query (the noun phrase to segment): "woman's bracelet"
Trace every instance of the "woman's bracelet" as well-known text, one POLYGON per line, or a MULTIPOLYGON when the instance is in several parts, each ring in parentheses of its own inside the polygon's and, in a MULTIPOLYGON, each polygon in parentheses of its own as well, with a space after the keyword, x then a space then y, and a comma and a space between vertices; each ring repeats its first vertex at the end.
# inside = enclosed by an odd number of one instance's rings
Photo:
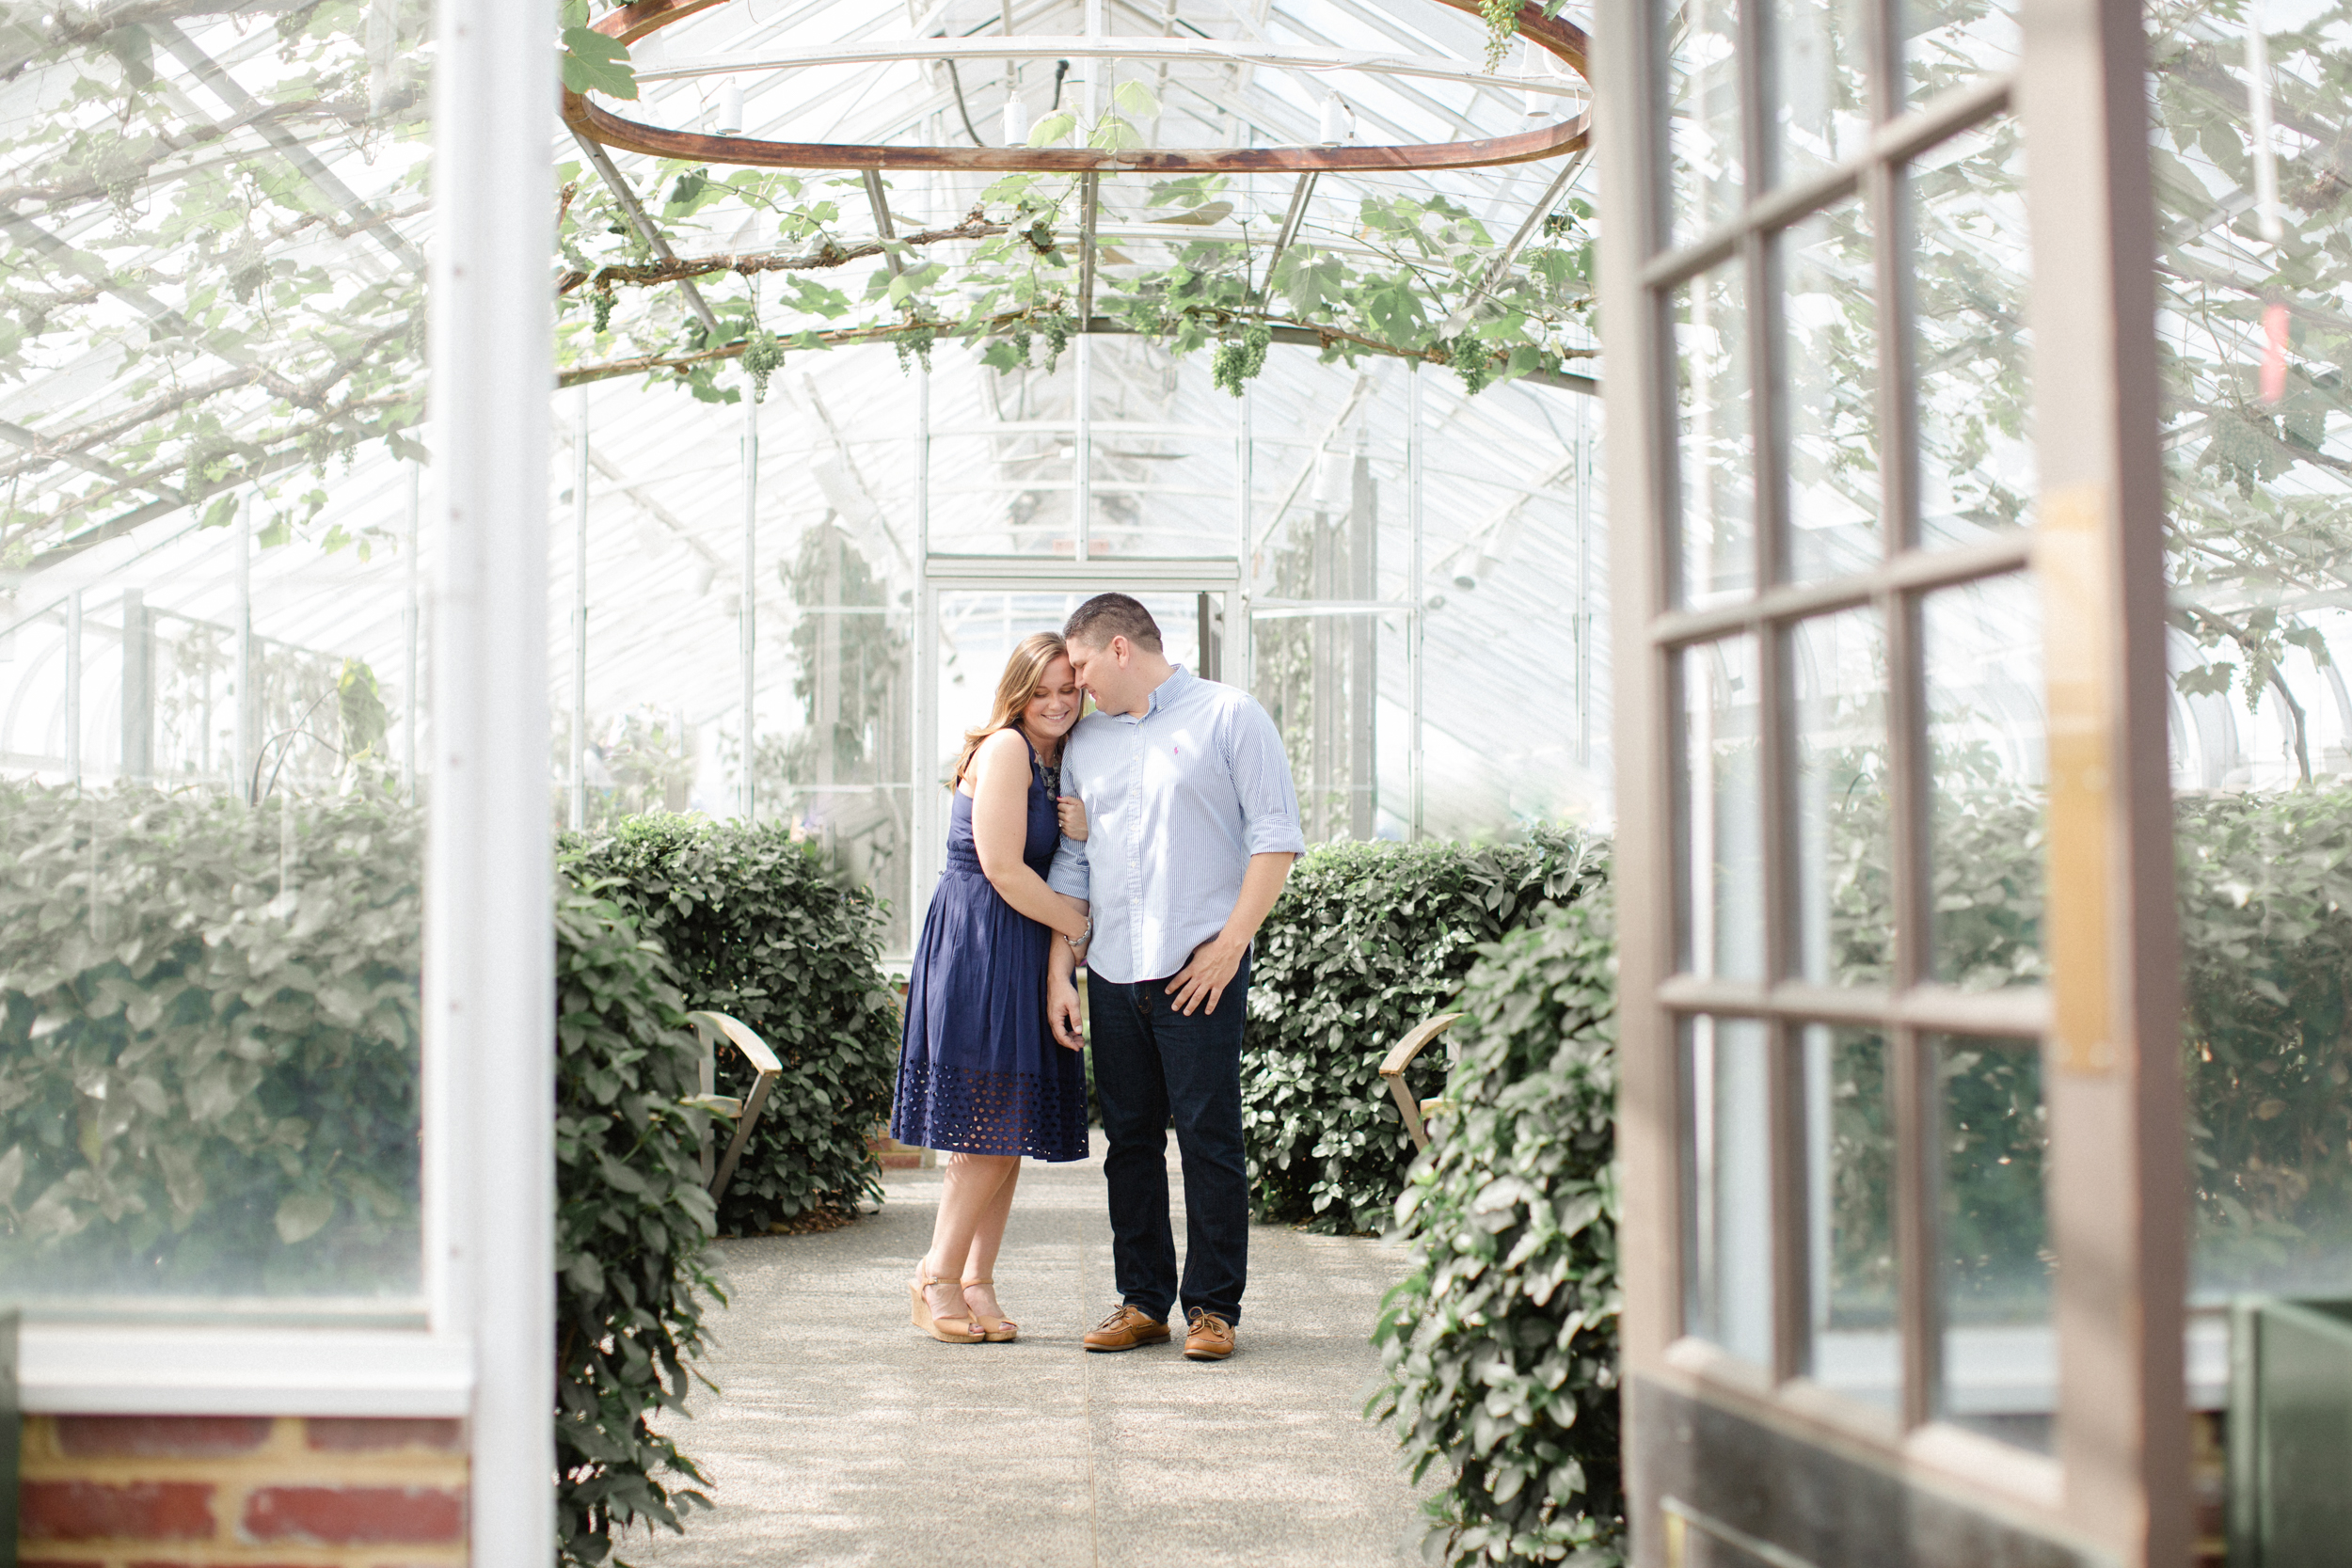
POLYGON ((1065 934, 1064 939, 1070 945, 1074 953, 1082 953, 1090 942, 1093 929, 1093 922, 1090 915, 1087 921, 1085 929, 1081 935, 1073 937, 1065 934))

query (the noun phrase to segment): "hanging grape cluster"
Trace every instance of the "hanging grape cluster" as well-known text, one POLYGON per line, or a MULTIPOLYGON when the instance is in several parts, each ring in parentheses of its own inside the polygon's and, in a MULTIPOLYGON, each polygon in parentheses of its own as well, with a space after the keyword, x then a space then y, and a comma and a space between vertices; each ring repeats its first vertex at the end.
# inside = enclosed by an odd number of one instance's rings
POLYGON ((1247 384, 1262 372, 1272 339, 1270 329, 1254 324, 1243 328, 1238 337, 1220 341, 1213 356, 1212 373, 1214 385, 1236 397, 1242 396, 1247 384))
POLYGON ((917 360, 927 372, 930 367, 930 349, 937 333, 928 326, 896 337, 894 342, 902 374, 910 372, 917 360))
POLYGON ((1517 32, 1517 18, 1521 0, 1480 0, 1479 10, 1487 31, 1485 69, 1489 74, 1498 71, 1502 65, 1510 39, 1517 32))
POLYGON ((741 366, 751 379, 754 402, 762 404, 771 376, 784 362, 784 350, 774 334, 755 325, 747 336, 741 356, 741 366))

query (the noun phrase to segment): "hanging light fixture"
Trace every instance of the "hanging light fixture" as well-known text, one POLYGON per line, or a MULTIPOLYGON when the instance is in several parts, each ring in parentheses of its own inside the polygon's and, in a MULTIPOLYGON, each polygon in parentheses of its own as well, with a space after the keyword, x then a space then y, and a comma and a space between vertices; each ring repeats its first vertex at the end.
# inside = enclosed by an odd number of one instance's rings
POLYGON ((1325 146, 1335 146, 1353 138, 1354 115, 1352 109, 1337 92, 1329 92, 1321 106, 1318 142, 1325 146))
POLYGON ((1538 89, 1534 84, 1539 75, 1549 75, 1545 66, 1549 56, 1531 40, 1525 40, 1522 55, 1521 75, 1530 83, 1524 92, 1524 116, 1531 119, 1550 117, 1553 111, 1549 100, 1550 95, 1538 89))
POLYGON ((731 80, 722 88, 714 129, 717 135, 733 136, 740 135, 743 127, 745 97, 742 87, 731 80))
POLYGON ((1018 147, 1027 144, 1030 131, 1030 124, 1025 106, 1017 96, 1008 97, 1002 110, 1002 129, 1004 144, 1008 147, 1018 147))

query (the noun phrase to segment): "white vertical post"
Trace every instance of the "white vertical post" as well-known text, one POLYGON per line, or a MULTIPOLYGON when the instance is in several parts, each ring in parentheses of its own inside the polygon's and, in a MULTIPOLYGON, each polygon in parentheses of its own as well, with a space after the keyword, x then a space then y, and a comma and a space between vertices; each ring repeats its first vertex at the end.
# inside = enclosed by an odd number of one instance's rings
POLYGON ((1577 756, 1578 766, 1589 768, 1591 761, 1591 724, 1590 706, 1594 645, 1590 588, 1591 456, 1588 401, 1581 396, 1576 400, 1574 508, 1577 532, 1576 657, 1575 703, 1578 727, 1577 756))
POLYGON ((575 410, 575 481, 573 490, 574 549, 573 571, 571 705, 567 821, 573 831, 585 828, 586 803, 585 755, 586 752, 588 639, 588 551, 591 460, 589 442, 589 388, 584 386, 577 388, 575 410))
POLYGON ((469 1338, 475 1381, 470 1419, 469 1560, 482 1564, 546 1564, 554 1556, 553 1344, 553 950, 548 785, 548 530, 551 350, 546 279, 554 197, 547 110, 556 89, 546 18, 537 8, 488 0, 438 0, 428 405, 433 411, 435 600, 429 626, 434 692, 423 980, 427 1282, 436 1325, 469 1338))
POLYGON ((1411 607, 1407 618, 1409 841, 1419 842, 1424 834, 1425 782, 1423 722, 1427 590, 1424 561, 1422 388, 1422 364, 1414 360, 1408 365, 1406 464, 1410 579, 1406 597, 1411 607))
MULTIPOLYGON (((1089 320, 1079 320, 1075 341, 1075 428, 1073 441, 1074 483, 1075 559, 1083 563, 1091 558, 1091 412, 1092 350, 1089 320)), ((1113 68, 1107 60, 1095 59, 1086 62, 1081 99, 1084 120, 1080 138, 1091 134, 1104 108, 1099 78, 1113 68)), ((1084 35, 1091 41, 1104 32, 1104 0, 1084 0, 1084 35)))
POLYGON ((2258 230, 2265 240, 2276 245, 2284 235, 2279 198, 2270 71, 2262 0, 2249 0, 2245 8, 2246 59, 2249 81, 2249 131, 2253 146, 2253 166, 2258 230))
POLYGON ((1250 383, 1245 383, 1237 412, 1236 549, 1237 613, 1228 613, 1228 668, 1237 675, 1234 683, 1246 690, 1254 690, 1254 638, 1249 607, 1254 594, 1253 543, 1252 531, 1254 471, 1253 409, 1255 397, 1250 383))
POLYGON ((407 466, 408 487, 405 541, 406 567, 402 621, 405 657, 403 782, 405 798, 413 805, 417 797, 417 755, 421 705, 420 643, 421 623, 421 466, 412 460, 407 466))
POLYGON ((756 635, 756 536, 759 451, 758 404, 747 375, 743 388, 744 417, 740 444, 742 511, 739 643, 742 748, 739 813, 747 825, 755 820, 756 798, 755 772, 756 738, 755 641, 756 635))
POLYGON ((1073 343, 1075 364, 1073 509, 1075 531, 1075 559, 1083 562, 1090 558, 1091 492, 1091 336, 1082 331, 1073 343))
POLYGON ((931 445, 930 418, 930 375, 927 367, 916 372, 915 529, 912 688, 912 736, 908 750, 910 806, 907 817, 914 841, 910 858, 912 882, 909 889, 910 934, 921 932, 931 895, 945 830, 936 823, 938 789, 934 786, 937 684, 936 618, 930 587, 931 445))
POLYGON ((68 598, 65 659, 65 756, 68 774, 76 786, 83 782, 83 701, 85 685, 83 660, 83 594, 78 589, 68 598))
POLYGON ((233 753, 239 797, 251 800, 262 714, 258 690, 258 665, 252 629, 251 565, 255 492, 248 490, 241 499, 236 532, 234 634, 236 740, 233 753))

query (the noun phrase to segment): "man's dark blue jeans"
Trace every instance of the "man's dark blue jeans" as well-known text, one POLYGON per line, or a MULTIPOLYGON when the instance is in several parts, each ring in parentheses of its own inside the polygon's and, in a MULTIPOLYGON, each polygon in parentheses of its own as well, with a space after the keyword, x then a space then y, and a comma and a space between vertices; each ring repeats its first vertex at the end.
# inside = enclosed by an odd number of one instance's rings
POLYGON ((1167 979, 1123 984, 1089 979, 1095 1088, 1108 1146, 1104 1163, 1118 1289, 1123 1302, 1163 1322, 1179 1292, 1166 1164, 1166 1132, 1172 1116, 1181 1153, 1187 1218, 1186 1252, 1181 1287, 1183 1307, 1204 1309, 1237 1323, 1246 1279, 1248 1232, 1248 1188, 1242 1130, 1239 1065, 1250 960, 1246 957, 1211 1014, 1205 1003, 1188 1017, 1173 1010, 1167 979))

